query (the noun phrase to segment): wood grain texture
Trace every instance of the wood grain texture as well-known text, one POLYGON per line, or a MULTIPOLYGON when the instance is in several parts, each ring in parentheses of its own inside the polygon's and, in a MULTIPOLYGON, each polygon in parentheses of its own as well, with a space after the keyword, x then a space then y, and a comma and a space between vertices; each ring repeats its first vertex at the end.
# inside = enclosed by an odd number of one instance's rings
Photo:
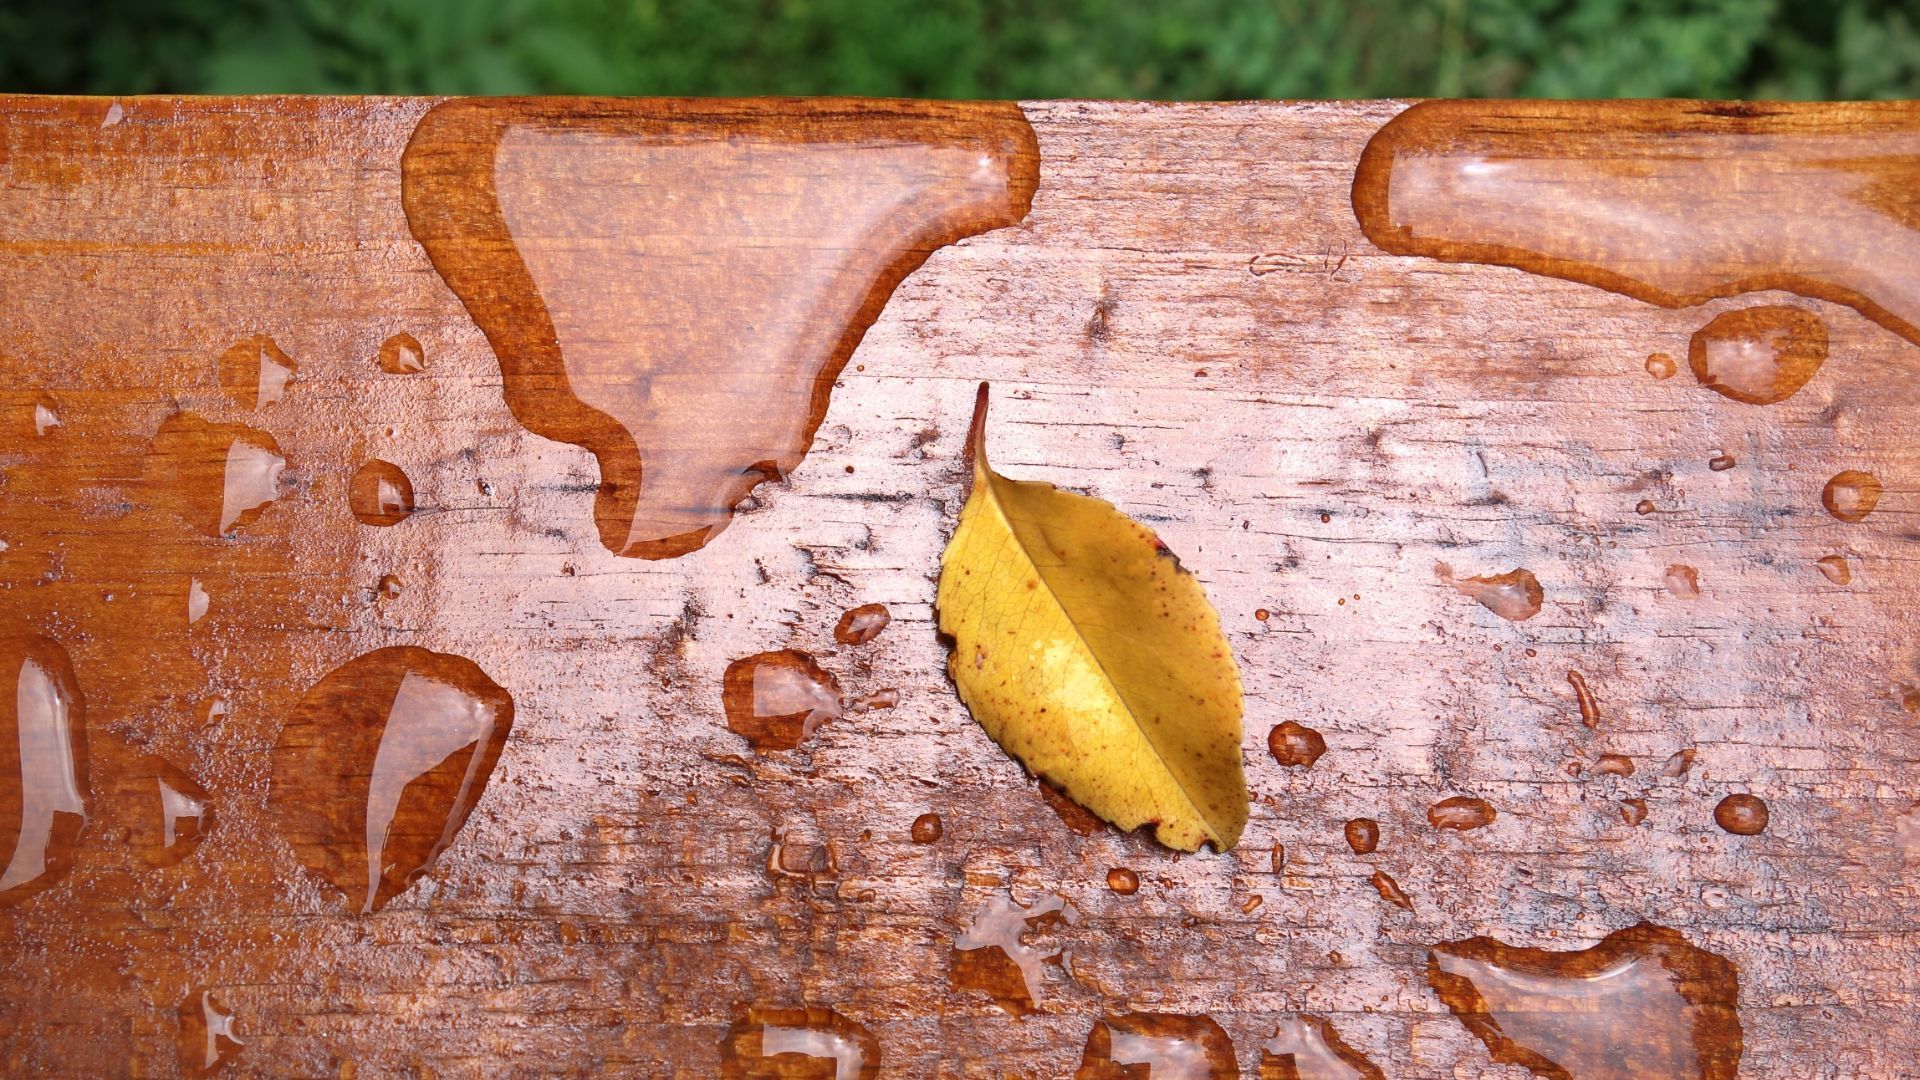
POLYGON ((64 644, 84 696, 94 811, 66 877, 0 913, 0 1057, 14 1074, 175 1076, 182 1001, 210 988, 246 1041, 227 1074, 321 1076, 714 1075, 748 1008, 827 1009, 872 1033, 884 1077, 1070 1076, 1099 1018, 1131 1012, 1210 1015, 1250 1073, 1282 1017, 1311 1013, 1394 1078, 1513 1077, 1427 985, 1427 947, 1484 934, 1515 946, 1573 950, 1647 919, 1738 967, 1743 1078, 1903 1077, 1920 1058, 1919 891, 1920 699, 1915 627, 1915 347, 1846 308, 1776 292, 1673 310, 1518 270, 1383 255, 1361 236, 1349 199, 1360 151, 1400 103, 1197 105, 1028 103, 1043 163, 1025 223, 942 247, 898 287, 843 371, 809 455, 705 548, 674 560, 621 559, 597 538, 593 456, 516 424, 489 345, 410 235, 400 202, 400 155, 429 100, 153 99, 97 100, 0 99, 0 628, 64 644), (996 386, 996 465, 1100 496, 1152 526, 1208 588, 1242 667, 1253 816, 1231 854, 1176 857, 1141 836, 1072 829, 958 704, 930 616, 938 554, 961 506, 965 423, 980 379, 996 386), (353 657, 398 644, 468 657, 513 697, 512 733, 472 818, 418 883, 365 917, 304 868, 268 810, 274 742, 307 688, 353 657), (1807 308, 1828 324, 1830 358, 1791 400, 1757 408, 1643 369, 1716 315, 1759 301, 1807 308), (282 495, 228 540, 191 525, 146 476, 148 442, 180 410, 269 432, 287 461, 282 495), (900 706, 833 720, 791 752, 757 756, 723 722, 720 687, 730 661, 781 647, 807 650, 853 695, 895 686, 900 706), (1079 913, 1035 932, 1059 950, 1023 1019, 947 979, 954 935, 1006 889, 1023 904, 1057 893, 1079 913), (214 800, 214 827, 188 859, 155 869, 133 850, 144 811, 110 784, 152 754, 183 768, 214 800), (221 354, 264 333, 298 366, 280 401, 251 408, 221 388, 221 354), (391 529, 359 526, 347 505, 349 478, 374 456, 406 470, 419 511, 391 529), (1545 593, 1539 615, 1508 623, 1435 576, 1440 561, 1463 577, 1531 569, 1545 593), (1820 506, 1828 476, 1865 468, 1886 486, 1875 514, 1848 525, 1820 506), (1264 749, 1268 729, 1290 719, 1322 733, 1328 749, 1311 767, 1281 767, 1264 749), (1756 837, 1717 828, 1713 808, 1735 791, 1763 797, 1771 823, 1756 837), (843 609, 883 602, 893 623, 863 647, 834 641, 843 609), (1485 828, 1434 829, 1427 807, 1464 794, 1498 809, 1485 828), (383 373, 380 345, 402 331, 420 342, 424 373, 383 373), (1598 727, 1584 726, 1567 674, 1579 670, 1598 704, 1598 727), (1379 849, 1354 854, 1341 824, 1377 819, 1379 849), (1672 564, 1697 569, 1697 599, 1668 590, 1672 564), (1411 911, 1380 900, 1376 870, 1406 889, 1411 911), (1815 560, 1846 555, 1852 583, 1834 585, 1815 560), (938 812, 941 838, 914 844, 912 822, 938 812), (1604 752, 1629 757, 1634 774, 1588 769, 1604 752), (1110 868, 1135 870, 1138 892, 1109 891, 1110 868), (35 435, 34 405, 46 400, 61 424, 35 435), (1661 769, 1683 747, 1697 752, 1684 776, 1661 769), (187 621, 196 580, 208 613, 187 621))

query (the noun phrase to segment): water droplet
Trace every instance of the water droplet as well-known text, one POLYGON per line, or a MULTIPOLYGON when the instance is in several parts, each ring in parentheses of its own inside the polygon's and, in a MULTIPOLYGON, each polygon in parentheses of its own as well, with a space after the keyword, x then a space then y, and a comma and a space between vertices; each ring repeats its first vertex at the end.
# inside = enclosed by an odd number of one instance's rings
POLYGON ((379 580, 376 587, 376 594, 380 600, 395 600, 403 593, 404 584, 401 578, 394 574, 389 573, 383 575, 379 580))
POLYGON ((1708 460, 1708 466, 1711 471, 1720 472, 1731 470, 1736 466, 1737 462, 1733 455, 1722 452, 1718 452, 1708 460))
POLYGON ((1461 578, 1455 579, 1450 566, 1440 562, 1435 568, 1438 577, 1503 619, 1516 622, 1531 618, 1541 610, 1544 596, 1543 589, 1534 574, 1526 569, 1517 569, 1497 575, 1461 578))
POLYGON ((1153 1080, 1238 1080, 1238 1065, 1229 1036, 1211 1017, 1132 1012, 1121 1015, 1110 1014, 1095 1023, 1073 1080, 1130 1080, 1149 1077, 1153 1080))
POLYGON ((1323 736, 1318 732, 1293 721, 1285 721, 1270 730, 1267 742, 1270 754, 1282 766, 1311 767, 1327 750, 1323 736))
POLYGON ((939 841, 944 833, 942 818, 936 813, 925 813, 915 818, 910 829, 911 840, 919 844, 930 844, 939 841))
POLYGON ((1105 828, 1105 823, 1100 818, 1073 801, 1069 796, 1044 780, 1038 780, 1037 784, 1040 796, 1070 830, 1080 836, 1091 836, 1105 828))
POLYGON ((100 126, 104 129, 112 127, 122 122, 124 118, 124 108, 118 101, 110 103, 100 126))
POLYGON ((270 804, 287 839, 308 869, 337 886, 361 913, 375 911, 404 890, 451 844, 484 790, 512 725, 513 704, 509 695, 468 659, 399 645, 364 654, 331 672, 308 690, 286 722, 274 751, 270 804))
POLYGON ((209 1077, 232 1060, 244 1045, 239 1036, 236 1018, 224 1009, 209 991, 202 989, 189 994, 178 1010, 179 1026, 177 1049, 182 1072, 189 1077, 209 1077))
POLYGON ((1736 968, 1724 958, 1691 945, 1675 931, 1643 923, 1609 935, 1590 949, 1570 953, 1512 947, 1485 936, 1439 945, 1429 953, 1428 980, 1452 1012, 1485 1045, 1496 1062, 1523 1066, 1536 1074, 1598 1080, 1640 1080, 1651 1077, 1706 1080, 1734 1080, 1741 1051, 1736 968))
POLYGON ((1110 890, 1119 895, 1132 895, 1138 891, 1140 883, 1137 873, 1129 868, 1123 867, 1109 868, 1107 875, 1107 883, 1110 890))
POLYGON ((1873 512, 1884 490, 1877 478, 1870 473, 1854 470, 1845 470, 1832 477, 1823 488, 1822 502, 1827 511, 1834 517, 1844 522, 1853 523, 1860 522, 1873 512))
POLYGON ((133 846, 148 864, 157 867, 173 866, 195 851, 212 826, 211 798, 204 788, 181 770, 162 758, 150 756, 139 760, 131 769, 127 778, 139 793, 149 811, 135 819, 133 846))
POLYGON ((1780 288, 1853 308, 1896 333, 1920 342, 1920 295, 1903 274, 1888 272, 1887 254, 1914 234, 1913 152, 1905 147, 1907 117, 1894 111, 1866 117, 1819 115, 1795 106, 1732 114, 1679 101, 1550 102, 1546 101, 1423 102, 1399 114, 1371 138, 1356 173, 1351 198, 1366 237, 1391 254, 1506 265, 1611 290, 1671 308, 1752 290, 1780 288))
POLYGON ((1904 812, 1896 817, 1894 825, 1894 840, 1895 846, 1907 861, 1920 861, 1920 801, 1916 801, 1904 812))
POLYGON ((187 603, 187 618, 189 625, 196 623, 207 614, 210 606, 210 598, 198 578, 191 578, 189 584, 187 603))
POLYGON ((842 704, 846 713, 861 713, 873 710, 896 708, 902 698, 899 689, 888 687, 849 699, 842 704))
POLYGON ((1734 400, 1750 404, 1765 405, 1784 401, 1803 387, 1821 367, 1829 352, 1826 326, 1815 314, 1796 307, 1761 306, 1721 313, 1693 335, 1689 351, 1689 366, 1700 384, 1734 400))
POLYGON ((837 642, 850 645, 864 645, 875 639, 890 623, 890 614, 883 604, 869 603, 844 611, 837 624, 834 633, 837 642))
POLYGON ((1673 596, 1683 599, 1696 599, 1700 594, 1697 571, 1694 567, 1682 564, 1674 564, 1667 567, 1665 573, 1665 584, 1667 589, 1673 596))
POLYGON ((1847 558, 1841 555, 1828 555, 1817 560, 1817 565, 1820 571, 1831 583, 1842 586, 1850 584, 1853 576, 1847 558))
POLYGON ((746 739, 759 752, 794 749, 822 724, 843 716, 839 684, 808 655, 791 649, 758 654, 730 663, 723 678, 723 702, 729 728, 746 739))
POLYGON ((1657 352, 1648 356, 1645 365, 1645 371, 1656 380, 1664 380, 1672 377, 1677 371, 1677 364, 1673 357, 1663 352, 1657 352))
POLYGON ((62 421, 57 412, 57 406, 53 399, 44 395, 33 405, 33 419, 35 434, 44 438, 50 430, 62 426, 62 421))
POLYGON ((1041 964, 1061 962, 1061 948, 1030 944, 1025 939, 1029 933, 1056 922, 1073 923, 1079 918, 1076 909, 1062 897, 1047 895, 1028 907, 1019 905, 1009 894, 995 894, 954 940, 951 961, 951 979, 955 990, 979 990, 989 995, 1003 1010, 1017 1017, 1035 1011, 1035 1001, 1042 978, 1041 964))
POLYGON ((811 1080, 877 1080, 880 1072, 880 1044, 868 1029, 828 1008, 813 1007, 790 1009, 752 1007, 730 1028, 722 1044, 721 1080, 780 1080, 804 1078, 811 1080))
POLYGON ((1377 821, 1366 818, 1356 818, 1344 823, 1344 835, 1352 850, 1357 854, 1370 854, 1377 849, 1380 839, 1380 829, 1377 821))
POLYGON ((1596 774, 1626 777, 1634 774, 1635 766, 1627 755, 1608 753, 1599 756, 1590 771, 1596 774))
POLYGON ((391 374, 409 374, 423 372, 426 368, 424 350, 416 338, 406 333, 399 333, 390 337, 381 345, 378 360, 381 370, 391 374))
POLYGON ((802 459, 822 418, 834 379, 898 282, 936 248, 1024 217, 1038 176, 1032 128, 1013 104, 937 103, 832 115, 771 100, 692 110, 681 104, 632 100, 615 104, 473 99, 440 103, 420 121, 403 159, 403 202, 411 230, 501 357, 507 403, 519 421, 538 434, 583 446, 597 457, 602 478, 594 515, 603 544, 623 555, 667 559, 699 548, 725 527, 736 504, 758 483, 787 475, 802 459))
POLYGON ((360 522, 369 526, 388 527, 402 522, 414 512, 414 492, 409 478, 398 466, 380 459, 371 459, 358 469, 349 483, 348 496, 351 511, 360 522))
POLYGON ((1637 513, 1642 516, 1651 515, 1657 511, 1657 506, 1651 499, 1642 499, 1637 503, 1635 508, 1637 513))
POLYGON ((1491 804, 1483 799, 1466 796, 1454 796, 1433 804, 1428 811, 1428 818, 1432 827, 1464 831, 1484 827, 1496 819, 1498 813, 1491 804))
POLYGON ((1762 799, 1747 793, 1736 793, 1725 797, 1714 809, 1714 818, 1719 827, 1729 833, 1744 836, 1758 835, 1768 827, 1770 815, 1768 806, 1762 799))
POLYGON ((787 826, 778 826, 773 829, 766 862, 767 875, 775 880, 788 879, 800 882, 807 891, 819 895, 832 895, 837 888, 839 872, 837 843, 829 838, 818 838, 816 843, 803 843, 796 854, 795 828, 787 826))
POLYGON ((0 762, 9 759, 18 767, 0 775, 0 852, 7 853, 7 862, 0 870, 0 906, 11 905, 57 882, 69 870, 76 842, 88 820, 90 799, 85 707, 68 654, 59 644, 38 635, 0 639, 0 734, 0 762))
POLYGON ((1684 776, 1689 772, 1696 757, 1696 751, 1691 748, 1684 748, 1671 755, 1662 766, 1661 775, 1670 778, 1684 776))
POLYGON ((1371 878, 1371 883, 1383 900, 1409 911, 1413 910, 1413 903, 1411 898, 1392 876, 1383 871, 1376 871, 1371 878))
POLYGON ((1272 844, 1270 855, 1270 863, 1271 871, 1275 874, 1283 874, 1286 857, 1285 846, 1277 841, 1272 844))
POLYGON ((209 535, 221 536, 252 523, 279 494, 280 479, 287 463, 272 435, 241 425, 213 424, 191 413, 177 413, 163 421, 149 448, 146 466, 150 497, 209 535))
POLYGON ((1321 1018, 1302 1015, 1282 1019, 1271 1038, 1264 1044, 1259 1080, 1385 1080, 1385 1074, 1339 1036, 1329 1021, 1321 1018))
POLYGON ((251 336, 229 348, 219 359, 219 379, 222 386, 238 404, 247 409, 264 408, 282 399, 295 375, 297 366, 268 335, 251 336))
POLYGON ((1581 720, 1584 726, 1590 729, 1597 729, 1600 721, 1600 713, 1597 701, 1583 674, 1578 671, 1568 671, 1567 680, 1574 690, 1581 720))
POLYGON ((1622 819, 1629 827, 1639 826, 1646 818, 1648 813, 1648 806, 1644 798, 1635 797, 1621 800, 1619 806, 1622 819))

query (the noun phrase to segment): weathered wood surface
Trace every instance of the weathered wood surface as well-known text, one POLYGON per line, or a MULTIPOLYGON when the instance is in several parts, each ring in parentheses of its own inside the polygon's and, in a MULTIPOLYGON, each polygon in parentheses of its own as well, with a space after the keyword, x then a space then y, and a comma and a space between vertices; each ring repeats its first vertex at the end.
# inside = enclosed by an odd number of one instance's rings
POLYGON ((488 344, 407 231, 399 159, 425 100, 156 99, 106 100, 0 101, 0 539, 5 623, 65 644, 84 692, 95 809, 70 874, 0 914, 0 1049, 12 1074, 174 1076, 180 1002, 207 987, 240 1019, 235 1076, 711 1075, 743 1006, 828 1006, 872 1032, 885 1076, 1069 1076, 1103 1012, 1206 1013, 1231 1036, 1244 1073, 1283 1016, 1320 1015, 1391 1077, 1510 1076, 1428 988, 1427 946, 1483 933, 1516 944, 1570 950, 1647 919, 1738 966, 1743 1077, 1907 1076, 1920 1058, 1914 804, 1920 793, 1914 625, 1914 347, 1846 308, 1770 293, 1827 321, 1833 355, 1791 401, 1754 409, 1641 366, 1744 298, 1675 311, 1518 270, 1385 256, 1363 239, 1348 198, 1356 160, 1398 103, 1207 106, 1032 103, 1043 166, 1026 222, 941 249, 900 285, 850 361, 806 460, 701 551, 659 562, 616 557, 597 538, 593 456, 517 425, 488 344), (994 382, 998 467, 1097 494, 1156 527, 1217 603, 1243 669, 1253 818, 1232 853, 1176 857, 1142 836, 1073 832, 955 700, 929 614, 937 559, 962 499, 961 443, 976 382, 994 382), (268 812, 271 750, 296 701, 334 667, 389 644, 469 657, 513 697, 513 731, 474 816, 420 882, 372 916, 355 913, 299 863, 268 812), (141 493, 142 456, 164 417, 180 409, 269 431, 288 460, 286 493, 229 542, 199 535, 141 493), (729 661, 784 646, 809 651, 853 693, 896 686, 901 705, 833 721, 791 753, 757 756, 722 721, 719 686, 729 661), (954 935, 1007 887, 1021 901, 1064 895, 1081 918, 1039 932, 1066 949, 1022 1019, 947 981, 954 935), (148 752, 174 761, 212 793, 214 826, 189 859, 155 870, 130 850, 140 813, 110 783, 148 752), (217 358, 263 332, 299 365, 281 401, 246 410, 220 389, 217 358), (347 509, 348 478, 376 455, 407 470, 421 511, 394 529, 360 527, 347 509), (1438 561, 1465 575, 1531 568, 1546 591, 1541 615, 1509 624, 1436 578, 1438 561), (1841 468, 1871 469, 1887 486, 1877 514, 1848 525, 1821 510, 1821 484, 1841 468), (1311 769, 1279 767, 1263 740, 1284 719, 1318 729, 1330 748, 1311 769), (1469 833, 1429 828, 1426 807, 1461 793, 1489 799, 1499 819, 1469 833), (1764 797, 1772 824, 1752 838, 1715 827, 1714 805, 1736 790, 1764 797), (833 641, 842 609, 884 602, 895 621, 866 647, 833 641), (424 346, 424 374, 383 375, 375 356, 400 331, 424 346), (1583 726, 1567 676, 1582 671, 1602 710, 1598 731, 1583 726), (1341 825, 1360 816, 1381 822, 1379 850, 1355 855, 1341 825), (1633 777, 1568 771, 1605 753, 1631 756, 1633 777), (1670 563, 1698 569, 1697 600, 1668 592, 1670 563), (931 811, 944 821, 937 843, 911 843, 911 823, 931 811), (1381 901, 1374 871, 1397 878, 1413 910, 1381 901), (1814 560, 1848 556, 1852 584, 1831 584, 1814 560), (62 424, 36 436, 32 406, 45 394, 62 424), (207 617, 188 625, 189 578, 209 594, 207 617), (1111 867, 1137 871, 1137 894, 1109 891, 1111 867), (1659 769, 1680 748, 1698 751, 1685 777, 1659 769), (1639 796, 1649 814, 1630 828, 1618 802, 1639 796))

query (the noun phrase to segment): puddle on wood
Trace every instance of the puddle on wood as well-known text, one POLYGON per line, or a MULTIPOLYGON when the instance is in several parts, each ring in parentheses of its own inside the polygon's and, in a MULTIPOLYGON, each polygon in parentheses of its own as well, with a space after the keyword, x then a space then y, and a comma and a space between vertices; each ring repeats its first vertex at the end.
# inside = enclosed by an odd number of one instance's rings
POLYGON ((1049 895, 1023 907, 1007 893, 997 893, 971 918, 965 930, 954 938, 950 961, 950 978, 954 989, 984 992, 1008 1013, 1018 1018, 1035 1011, 1043 964, 1061 964, 1064 950, 1054 944, 1030 942, 1027 937, 1055 924, 1071 925, 1078 920, 1078 910, 1061 896, 1049 895))
POLYGON ((1107 1016, 1094 1024, 1074 1080, 1233 1080, 1240 1075, 1231 1040, 1217 1022, 1206 1016, 1138 1012, 1107 1016))
POLYGON ((244 1046, 236 1020, 210 991, 200 989, 190 993, 178 1009, 177 1053, 182 1073, 190 1077, 207 1077, 222 1072, 244 1046))
POLYGON ((1605 288, 1669 308, 1747 292, 1776 289, 1846 305, 1912 341, 1920 339, 1920 245, 1911 241, 1920 218, 1920 113, 1907 104, 1743 105, 1678 101, 1439 101, 1416 104, 1375 133, 1362 155, 1351 192, 1354 209, 1367 238, 1388 253, 1508 266, 1605 288))
POLYGON ((730 663, 723 677, 722 701, 729 728, 746 739, 757 752, 795 749, 823 724, 844 715, 840 687, 832 675, 820 667, 810 655, 796 650, 777 650, 758 654, 730 663))
POLYGON ((734 507, 757 483, 785 476, 800 463, 824 414, 834 380, 897 284, 941 245, 1021 221, 1037 185, 1037 149, 1031 127, 1013 103, 863 102, 856 111, 827 102, 467 100, 440 103, 419 123, 403 158, 403 200, 411 231, 488 338, 501 363, 508 406, 536 434, 586 447, 598 459, 601 479, 594 515, 602 543, 621 555, 665 559, 698 549, 726 526, 734 507))
POLYGON ((218 537, 251 524, 280 494, 280 484, 287 462, 272 434, 242 425, 211 423, 192 413, 176 413, 163 420, 150 445, 145 463, 148 497, 154 505, 168 509, 205 534, 218 537))
POLYGON ((268 335, 257 335, 236 344, 223 353, 218 362, 218 380, 231 398, 243 408, 253 410, 272 405, 283 399, 298 370, 295 363, 268 335))
POLYGON ((469 659, 398 645, 366 654, 334 670, 306 693, 289 718, 274 749, 270 804, 284 835, 306 867, 344 892, 353 911, 374 912, 408 887, 454 839, 486 787, 513 721, 511 697, 469 659))
POLYGON ((56 883, 70 869, 77 842, 89 819, 90 801, 85 705, 68 654, 60 644, 39 635, 0 639, 0 753, 0 852, 7 859, 0 871, 0 907, 16 903, 56 883))
POLYGON ((1436 946, 1429 955, 1428 977, 1438 995, 1499 1062, 1520 1065, 1541 1076, 1590 1080, 1640 1080, 1657 1077, 1679 1080, 1733 1080, 1741 1054, 1737 970, 1728 960, 1690 944, 1678 932, 1644 923, 1609 935, 1590 949, 1568 952, 1512 947, 1485 936, 1436 946))
POLYGON ((879 1042, 865 1026, 850 1020, 831 1009, 819 1007, 789 1008, 752 1007, 730 1028, 721 1045, 721 1080, 875 1080, 880 1074, 881 1055, 879 1042))
POLYGON ((1321 1017, 1297 1016, 1280 1020, 1272 1037, 1264 1043, 1258 1080, 1386 1080, 1384 1073, 1357 1050, 1342 1040, 1330 1022, 1321 1017))

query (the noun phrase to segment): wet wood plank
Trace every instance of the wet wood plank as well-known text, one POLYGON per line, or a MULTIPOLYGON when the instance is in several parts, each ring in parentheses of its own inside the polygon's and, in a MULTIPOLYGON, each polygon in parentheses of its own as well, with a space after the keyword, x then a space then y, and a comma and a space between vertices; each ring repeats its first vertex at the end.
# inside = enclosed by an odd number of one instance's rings
POLYGON ((239 1020, 230 1075, 715 1075, 725 1047, 764 1050, 766 1031, 831 1008, 882 1076, 1070 1076, 1108 1013, 1209 1015, 1250 1075, 1275 1027, 1307 1013, 1391 1077, 1512 1076, 1430 988, 1429 947, 1482 934, 1515 946, 1571 951, 1648 920, 1734 965, 1744 1077, 1902 1076, 1914 1063, 1920 788, 1920 659, 1914 647, 1914 346, 1844 306, 1772 292, 1674 310, 1521 270, 1384 254, 1364 238, 1349 197, 1362 148, 1402 104, 1026 104, 1042 166, 1025 221, 941 247, 897 287, 841 373, 808 455, 701 549, 672 560, 622 559, 600 543, 593 454, 531 434, 508 408, 499 359, 410 232, 401 201, 401 153, 431 101, 356 99, 0 100, 0 604, 6 631, 58 642, 83 696, 90 812, 63 876, 0 910, 0 1043, 10 1070, 55 1075, 174 1075, 203 990, 239 1020), (938 557, 963 497, 962 441, 976 383, 994 383, 997 467, 1096 494, 1152 525, 1208 587, 1242 665, 1253 814, 1240 847, 1187 857, 1064 816, 967 716, 946 680, 930 609, 938 557), (303 863, 272 810, 277 742, 309 690, 354 657, 401 645, 467 658, 512 698, 511 729, 472 815, 418 881, 367 915, 303 863), (1757 408, 1646 369, 1650 354, 1680 357, 1709 318, 1761 301, 1807 309, 1826 323, 1830 358, 1790 400, 1757 408), (149 446, 178 412, 263 431, 285 463, 272 502, 225 540, 189 522, 149 446), (899 705, 829 721, 792 751, 757 754, 724 722, 720 686, 731 662, 788 647, 809 653, 850 695, 897 688, 899 705), (1078 914, 1035 929, 1033 1012, 1015 1018, 986 991, 951 984, 955 939, 1008 890, 1021 905, 1063 896, 1078 914), (149 755, 204 787, 212 821, 185 859, 163 863, 149 755), (376 457, 405 471, 417 511, 390 529, 359 525, 348 504, 355 472, 376 457), (1530 569, 1543 589, 1539 615, 1509 623, 1435 574, 1442 562, 1460 579, 1530 569), (294 370, 275 402, 223 388, 220 358, 264 333, 294 370), (1871 471, 1885 487, 1875 513, 1847 524, 1821 507, 1822 485, 1844 468, 1871 471), (1321 732, 1327 751, 1307 768, 1278 764, 1265 739, 1284 720, 1321 732), (1467 831, 1431 826, 1427 808, 1453 795, 1487 799, 1499 817, 1467 831), (1736 792, 1766 800, 1766 831, 1743 837, 1716 825, 1715 807, 1736 792), (864 646, 835 640, 843 610, 881 602, 893 621, 864 646), (383 371, 382 343, 415 338, 425 370, 383 371), (1377 820, 1379 847, 1356 853, 1345 823, 1377 820), (1671 566, 1693 567, 1698 596, 1669 587, 1671 566), (1580 672, 1595 704, 1589 726, 1567 676, 1580 672), (1374 875, 1389 874, 1412 907, 1385 902, 1374 875), (1816 560, 1839 555, 1850 579, 1834 582, 1816 560))

